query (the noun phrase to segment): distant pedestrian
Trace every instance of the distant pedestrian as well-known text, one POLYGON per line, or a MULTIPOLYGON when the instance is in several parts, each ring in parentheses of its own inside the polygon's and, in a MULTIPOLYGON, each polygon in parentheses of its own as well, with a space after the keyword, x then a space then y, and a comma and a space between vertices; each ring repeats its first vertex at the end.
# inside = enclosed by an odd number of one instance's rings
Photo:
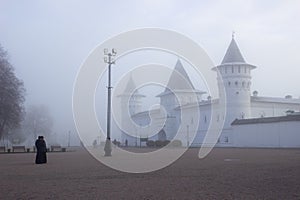
POLYGON ((126 138, 125 143, 126 148, 128 145, 128 140, 126 138))
POLYGON ((47 149, 46 147, 46 143, 43 136, 38 136, 38 138, 35 143, 35 145, 37 150, 35 163, 38 164, 48 163, 47 162, 47 158, 46 153, 47 149))
POLYGON ((96 148, 97 146, 97 142, 96 138, 93 142, 93 147, 96 148))

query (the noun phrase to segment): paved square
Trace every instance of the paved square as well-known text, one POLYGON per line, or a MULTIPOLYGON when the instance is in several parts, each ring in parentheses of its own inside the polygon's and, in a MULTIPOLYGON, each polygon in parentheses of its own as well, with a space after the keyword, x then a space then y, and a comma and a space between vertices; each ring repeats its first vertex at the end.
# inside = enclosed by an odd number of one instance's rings
POLYGON ((131 174, 115 171, 101 164, 91 156, 83 149, 78 148, 73 152, 64 152, 48 153, 48 163, 44 165, 34 165, 35 154, 31 153, 0 154, 0 199, 300 199, 300 149, 250 149, 228 148, 215 148, 206 158, 201 160, 197 157, 198 149, 194 148, 189 150, 178 160, 170 166, 158 171, 146 174, 131 174))

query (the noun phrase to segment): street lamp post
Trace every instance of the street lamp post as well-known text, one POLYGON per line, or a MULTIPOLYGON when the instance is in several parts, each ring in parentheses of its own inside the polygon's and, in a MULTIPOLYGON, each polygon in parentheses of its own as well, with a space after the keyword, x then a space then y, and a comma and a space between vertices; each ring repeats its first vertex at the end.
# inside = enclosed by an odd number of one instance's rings
POLYGON ((105 146, 104 148, 105 154, 104 156, 111 156, 112 149, 111 146, 111 88, 112 90, 111 81, 111 65, 116 63, 113 57, 115 57, 117 52, 115 52, 117 51, 113 48, 110 53, 108 50, 109 49, 104 49, 104 53, 105 57, 104 58, 104 62, 108 64, 108 87, 107 85, 108 90, 108 94, 107 111, 107 134, 105 146))
POLYGON ((36 119, 34 119, 33 122, 33 126, 34 138, 34 142, 37 138, 37 136, 36 129, 37 129, 36 126, 36 119))
POLYGON ((68 136, 68 147, 70 147, 70 140, 71 134, 70 136, 71 132, 69 129, 68 136))
POLYGON ((189 125, 187 125, 187 147, 188 149, 190 144, 188 143, 190 143, 189 140, 189 125))

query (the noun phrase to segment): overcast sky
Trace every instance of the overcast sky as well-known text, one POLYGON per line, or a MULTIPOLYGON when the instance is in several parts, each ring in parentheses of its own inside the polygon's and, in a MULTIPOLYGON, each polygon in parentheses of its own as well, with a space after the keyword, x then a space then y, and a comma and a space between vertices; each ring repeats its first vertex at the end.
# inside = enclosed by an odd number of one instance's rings
POLYGON ((42 0, 22 0, 18 1, 0 0, 0 43, 8 52, 10 56, 10 62, 14 65, 18 77, 24 81, 27 92, 26 105, 37 104, 46 104, 50 109, 55 121, 55 131, 59 133, 65 133, 69 130, 73 130, 72 107, 72 91, 77 72, 81 64, 92 50, 101 42, 114 35, 128 30, 145 27, 159 27, 177 31, 190 37, 204 48, 215 64, 220 63, 230 42, 232 30, 236 32, 235 38, 246 61, 257 66, 253 72, 252 91, 257 90, 261 96, 283 96, 290 94, 299 99, 300 94, 300 58, 299 54, 300 50, 300 1, 259 1, 205 1, 153 0, 116 1, 42 0))

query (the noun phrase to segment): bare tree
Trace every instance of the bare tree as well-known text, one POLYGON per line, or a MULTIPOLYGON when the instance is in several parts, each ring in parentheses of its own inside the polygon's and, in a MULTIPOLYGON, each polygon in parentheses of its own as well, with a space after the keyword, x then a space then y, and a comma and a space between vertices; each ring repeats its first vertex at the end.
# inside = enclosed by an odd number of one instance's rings
POLYGON ((28 107, 23 125, 23 130, 27 136, 32 135, 33 135, 34 139, 36 139, 38 135, 42 135, 46 137, 50 137, 52 130, 53 122, 52 118, 48 109, 45 105, 33 105, 28 107))
POLYGON ((26 136, 23 130, 22 125, 20 126, 22 127, 19 127, 10 131, 7 137, 8 140, 13 144, 20 144, 26 141, 27 135, 26 136))
POLYGON ((9 63, 7 53, 0 45, 0 140, 10 130, 19 126, 23 116, 23 103, 25 99, 24 96, 25 90, 22 81, 15 76, 14 70, 13 66, 9 63))

